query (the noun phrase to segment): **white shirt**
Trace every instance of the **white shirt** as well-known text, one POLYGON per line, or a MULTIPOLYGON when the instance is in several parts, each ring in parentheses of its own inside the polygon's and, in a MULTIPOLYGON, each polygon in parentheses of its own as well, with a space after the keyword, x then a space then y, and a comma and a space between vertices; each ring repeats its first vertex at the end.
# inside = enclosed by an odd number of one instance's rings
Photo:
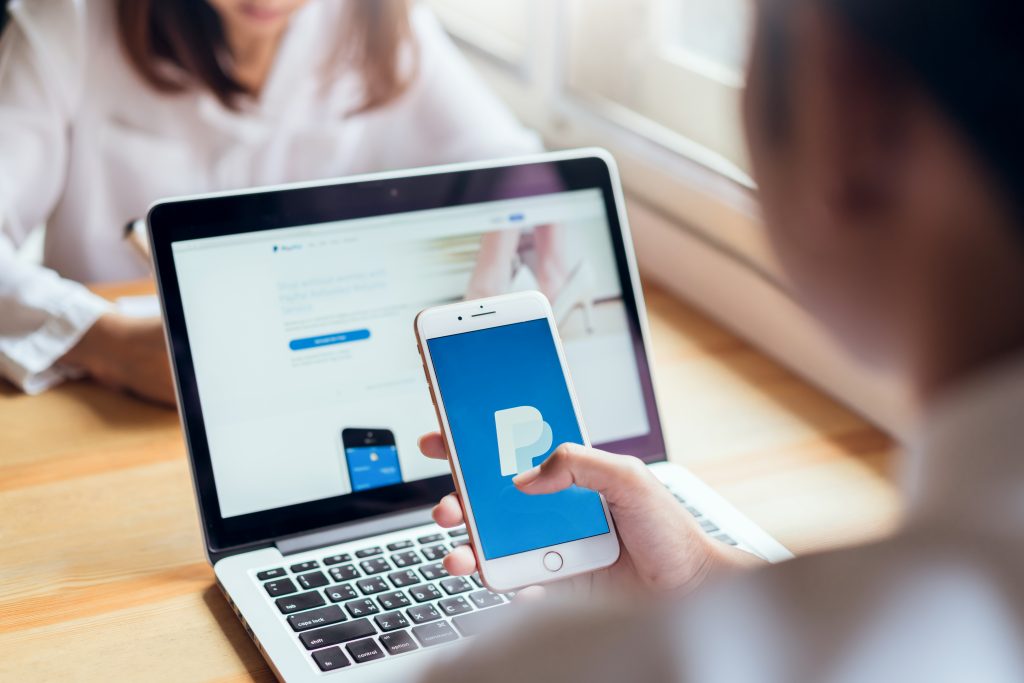
POLYGON ((327 85, 322 66, 333 54, 344 20, 345 0, 313 0, 293 17, 259 101, 242 112, 228 111, 206 90, 171 96, 159 94, 145 84, 122 55, 113 14, 114 0, 17 0, 10 6, 12 20, 0 48, 0 374, 29 392, 38 392, 60 380, 65 372, 54 364, 109 306, 76 282, 131 280, 149 275, 148 265, 121 237, 126 222, 143 217, 150 203, 164 197, 525 153, 540 150, 538 138, 523 128, 477 78, 430 13, 423 7, 413 9, 412 22, 420 58, 418 74, 409 91, 387 107, 355 116, 345 116, 360 100, 359 78, 352 72, 327 85), (16 261, 14 251, 32 228, 47 223, 43 268, 16 261))
POLYGON ((871 545, 802 558, 761 570, 732 575, 660 610, 622 606, 559 607, 558 612, 521 614, 521 624, 491 643, 475 640, 470 652, 459 652, 448 667, 429 677, 438 683, 580 681, 589 683, 659 681, 714 683, 833 683, 893 681, 940 683, 1007 683, 1024 681, 1024 357, 964 383, 930 411, 911 450, 907 491, 909 506, 906 526, 891 538, 871 545))

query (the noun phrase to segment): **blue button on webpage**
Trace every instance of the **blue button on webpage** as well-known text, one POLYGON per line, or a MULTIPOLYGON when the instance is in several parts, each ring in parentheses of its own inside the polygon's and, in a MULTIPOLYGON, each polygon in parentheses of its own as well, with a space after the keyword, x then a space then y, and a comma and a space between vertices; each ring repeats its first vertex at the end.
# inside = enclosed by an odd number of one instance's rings
POLYGON ((294 351, 304 350, 368 339, 370 336, 370 332, 367 328, 357 330, 340 332, 310 337, 295 339, 289 342, 289 348, 294 351))

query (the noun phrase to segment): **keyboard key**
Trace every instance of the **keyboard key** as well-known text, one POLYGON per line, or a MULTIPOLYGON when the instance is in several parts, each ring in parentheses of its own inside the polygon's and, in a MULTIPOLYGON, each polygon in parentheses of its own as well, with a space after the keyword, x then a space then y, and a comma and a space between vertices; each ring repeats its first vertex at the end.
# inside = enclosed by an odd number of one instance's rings
POLYGON ((418 649, 418 646, 407 631, 398 631, 391 633, 385 633, 379 636, 379 640, 389 654, 394 655, 418 649))
POLYGON ((343 562, 348 562, 351 560, 351 556, 347 553, 342 553, 327 557, 323 559, 323 565, 328 566, 339 564, 343 562))
POLYGON ((733 546, 737 546, 739 544, 735 539, 728 535, 723 533, 721 533, 714 536, 715 539, 733 546))
POLYGON ((395 587, 400 588, 421 582, 419 576, 411 570, 402 570, 404 571, 395 572, 388 575, 389 579, 395 587))
POLYGON ((288 621, 294 631, 302 631, 321 626, 324 626, 345 620, 345 615, 337 605, 331 605, 321 608, 308 611, 293 615, 288 617, 288 621))
POLYGON ((427 560, 432 561, 440 560, 449 552, 446 546, 440 544, 438 545, 430 546, 422 549, 422 553, 427 560))
POLYGON ((466 592, 472 590, 473 586, 463 577, 458 576, 446 578, 439 582, 444 591, 450 595, 466 592))
POLYGON ((401 591, 395 591, 393 592, 385 593, 378 596, 377 599, 382 608, 386 610, 398 609, 409 605, 410 601, 406 594, 401 591))
POLYGON ((483 588, 483 583, 478 573, 475 573, 471 575, 471 577, 472 581, 479 587, 483 588))
POLYGON ((311 650, 338 644, 344 642, 373 635, 377 632, 368 619, 363 618, 348 622, 337 624, 314 630, 300 633, 299 637, 306 649, 311 650))
POLYGON ((288 614, 325 605, 326 602, 321 594, 316 591, 308 592, 277 599, 275 602, 282 614, 288 614))
POLYGON ((381 630, 385 632, 407 627, 409 624, 402 612, 395 611, 383 614, 379 614, 373 618, 381 630))
POLYGON ((297 579, 302 588, 307 590, 326 586, 329 582, 326 576, 320 571, 299 575, 297 579))
POLYGON ((435 543, 436 542, 442 540, 443 536, 439 533, 435 533, 433 534, 427 535, 417 538, 418 543, 423 544, 435 543))
POLYGON ((487 590, 482 590, 472 593, 468 596, 473 603, 480 609, 501 604, 503 601, 500 596, 487 590))
POLYGON ((472 610, 472 607, 467 600, 462 595, 441 600, 437 603, 445 614, 450 616, 464 613, 472 610))
POLYGON ((462 539, 453 540, 451 544, 453 549, 461 546, 470 544, 470 541, 467 537, 462 539))
POLYGON ((405 540, 391 543, 386 546, 389 551, 394 551, 403 550, 409 548, 413 546, 413 542, 410 540, 405 540))
POLYGON ((369 595, 389 590, 390 586, 385 582, 383 578, 378 576, 372 577, 360 580, 356 584, 364 595, 369 595))
POLYGON ((436 622, 413 627, 412 632, 421 645, 427 647, 438 644, 449 642, 457 639, 458 635, 445 621, 436 622))
POLYGON ((378 659, 386 657, 382 648, 372 637, 354 642, 347 644, 346 648, 353 660, 357 663, 378 659))
POLYGON ((416 586, 410 589, 409 588, 409 593, 417 603, 422 603, 442 597, 442 595, 433 584, 425 584, 421 586, 416 586))
POLYGON ((338 669, 350 665, 349 661, 343 653, 340 647, 335 646, 330 648, 324 649, 313 653, 312 656, 321 671, 329 671, 338 669))
POLYGON ((382 554, 383 550, 378 546, 366 548, 356 551, 355 554, 355 558, 364 558, 376 555, 382 554))
POLYGON ((406 610, 410 618, 414 623, 418 624, 436 620, 441 618, 441 615, 432 604, 425 604, 423 605, 417 605, 410 607, 406 610))
POLYGON ((360 566, 365 574, 374 574, 386 571, 392 569, 387 560, 381 557, 378 557, 360 562, 360 566))
POLYGON ((296 592, 298 590, 293 582, 287 578, 270 581, 264 584, 264 588, 271 597, 275 597, 285 595, 296 592))
POLYGON ((359 617, 371 615, 381 611, 372 600, 367 598, 350 601, 345 603, 345 608, 352 617, 359 617))
POLYGON ((448 573, 440 562, 422 566, 419 570, 423 577, 428 580, 433 580, 449 576, 448 573))
POLYGON ((460 537, 468 535, 468 530, 464 527, 454 529, 448 532, 448 535, 453 538, 460 537))
POLYGON ((716 532, 720 530, 719 527, 709 520, 705 518, 700 520, 700 525, 703 530, 708 533, 716 532))
POLYGON ((290 568, 293 573, 299 573, 306 572, 310 570, 315 569, 319 567, 319 563, 315 560, 311 560, 293 565, 290 568))
POLYGON ((422 561, 418 554, 413 550, 408 550, 408 551, 397 553, 391 556, 391 561, 394 566, 400 568, 417 564, 422 561))
POLYGON ((685 505, 685 509, 694 517, 702 517, 702 512, 698 509, 691 505, 685 505))
POLYGON ((258 580, 263 581, 284 576, 286 571, 282 568, 274 568, 258 572, 256 576, 258 580))
POLYGON ((357 569, 351 564, 347 564, 339 567, 332 567, 329 571, 329 573, 335 582, 345 582, 359 577, 360 575, 357 569))
POLYGON ((491 609, 470 614, 459 615, 452 618, 453 624, 463 636, 471 636, 490 631, 504 623, 515 612, 509 608, 491 609))
POLYGON ((330 601, 336 603, 357 598, 359 596, 350 584, 339 584, 341 585, 332 586, 326 589, 325 593, 330 601))

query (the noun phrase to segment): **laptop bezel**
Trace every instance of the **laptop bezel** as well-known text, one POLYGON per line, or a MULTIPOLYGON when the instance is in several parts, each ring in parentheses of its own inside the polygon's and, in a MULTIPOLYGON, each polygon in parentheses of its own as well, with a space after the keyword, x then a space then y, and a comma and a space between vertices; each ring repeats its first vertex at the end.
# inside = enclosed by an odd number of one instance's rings
POLYGON ((221 516, 207 437, 172 251, 172 243, 202 237, 242 234, 289 227, 479 203, 486 201, 551 194, 553 190, 531 191, 531 178, 556 179, 564 183, 557 192, 596 188, 602 193, 641 383, 650 424, 647 436, 600 445, 608 450, 633 454, 648 463, 665 460, 665 446, 652 381, 645 318, 630 236, 623 212, 616 170, 610 156, 602 150, 583 150, 494 162, 457 165, 191 197, 161 201, 152 206, 147 217, 155 272, 178 395, 179 407, 208 554, 212 558, 273 544, 278 539, 431 505, 452 489, 451 474, 227 518, 221 516), (519 184, 507 182, 513 168, 519 184))

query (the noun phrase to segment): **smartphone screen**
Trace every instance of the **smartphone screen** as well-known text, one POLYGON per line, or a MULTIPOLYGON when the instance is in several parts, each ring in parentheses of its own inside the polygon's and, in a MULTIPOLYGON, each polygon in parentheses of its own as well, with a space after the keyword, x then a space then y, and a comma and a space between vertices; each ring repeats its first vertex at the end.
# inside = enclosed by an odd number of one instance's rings
POLYGON ((393 433, 386 429, 372 429, 348 428, 343 430, 342 438, 352 491, 361 491, 401 483, 402 475, 393 433))
POLYGON ((575 487, 550 495, 524 495, 512 485, 513 476, 544 461, 560 443, 583 441, 548 320, 544 318, 427 340, 438 391, 445 410, 485 558, 494 559, 610 532, 599 496, 595 492, 575 487))

